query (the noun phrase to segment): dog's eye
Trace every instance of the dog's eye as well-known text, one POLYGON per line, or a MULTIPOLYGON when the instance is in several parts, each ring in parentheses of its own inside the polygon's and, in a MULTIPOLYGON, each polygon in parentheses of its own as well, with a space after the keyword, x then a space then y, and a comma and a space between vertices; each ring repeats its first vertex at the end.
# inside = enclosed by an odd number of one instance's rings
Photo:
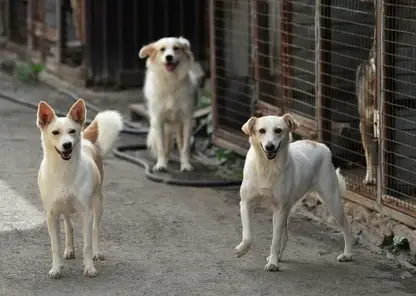
POLYGON ((275 131, 276 134, 280 134, 282 131, 282 129, 280 128, 276 128, 275 131))
POLYGON ((173 49, 175 51, 179 50, 179 47, 178 46, 174 46, 173 49))
POLYGON ((159 49, 161 50, 159 51, 164 52, 165 51, 165 47, 163 47, 159 49))
POLYGON ((73 129, 69 130, 70 135, 71 134, 73 134, 77 131, 74 129, 73 129))
POLYGON ((263 128, 259 130, 259 133, 264 134, 266 132, 265 129, 263 129, 263 128))
POLYGON ((59 131, 52 131, 53 136, 54 135, 58 135, 59 133, 59 131))

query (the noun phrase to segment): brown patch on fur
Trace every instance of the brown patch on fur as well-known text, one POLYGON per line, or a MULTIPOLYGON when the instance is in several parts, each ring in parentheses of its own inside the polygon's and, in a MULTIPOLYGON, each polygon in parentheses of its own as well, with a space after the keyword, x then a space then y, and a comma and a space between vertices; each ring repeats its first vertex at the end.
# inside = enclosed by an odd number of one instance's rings
POLYGON ((315 141, 309 140, 305 140, 305 143, 312 145, 313 147, 317 147, 318 143, 315 141))
POLYGON ((95 144, 97 140, 98 136, 98 123, 95 119, 83 132, 83 138, 90 141, 91 143, 95 144))
POLYGON ((86 153, 90 155, 94 162, 97 168, 100 175, 100 183, 101 185, 104 177, 103 163, 101 155, 99 148, 95 145, 94 146, 88 145, 84 145, 84 147, 83 148, 86 153))

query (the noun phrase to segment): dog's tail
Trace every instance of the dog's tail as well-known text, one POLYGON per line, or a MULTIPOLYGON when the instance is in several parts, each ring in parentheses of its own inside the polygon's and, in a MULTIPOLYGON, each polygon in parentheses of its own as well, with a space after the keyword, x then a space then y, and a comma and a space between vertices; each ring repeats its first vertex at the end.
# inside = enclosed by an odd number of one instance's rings
POLYGON ((83 132, 83 138, 90 141, 100 149, 102 155, 106 154, 107 152, 111 150, 115 143, 118 137, 118 135, 123 128, 123 119, 119 112, 110 110, 98 113, 93 121, 83 132))
POLYGON ((336 171, 336 173, 338 180, 339 187, 341 196, 344 197, 346 196, 347 192, 346 182, 345 177, 341 174, 340 169, 341 168, 337 168, 336 171))

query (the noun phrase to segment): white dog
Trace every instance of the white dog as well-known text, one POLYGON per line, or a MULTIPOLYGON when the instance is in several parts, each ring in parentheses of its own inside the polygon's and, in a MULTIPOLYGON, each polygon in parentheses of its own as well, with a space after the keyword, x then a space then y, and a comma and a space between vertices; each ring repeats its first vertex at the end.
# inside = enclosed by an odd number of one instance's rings
POLYGON ((99 233, 100 221, 103 209, 103 199, 102 190, 103 176, 102 155, 111 149, 123 127, 122 119, 119 113, 115 111, 106 111, 99 113, 91 124, 83 131, 86 118, 86 110, 84 102, 81 98, 71 108, 67 117, 57 117, 51 107, 43 101, 38 104, 37 124, 41 131, 42 144, 44 155, 38 175, 38 184, 42 201, 47 215, 48 231, 51 239, 52 257, 52 268, 48 274, 50 278, 59 278, 62 274, 62 263, 59 244, 60 229, 59 217, 63 215, 65 224, 66 240, 64 259, 75 259, 73 235, 73 230, 70 215, 75 212, 80 212, 83 219, 84 254, 83 258, 84 268, 84 276, 92 277, 98 275, 92 260, 105 260, 99 248, 99 233))
POLYGON ((264 270, 273 271, 278 270, 278 263, 281 259, 288 239, 287 226, 289 213, 294 204, 308 193, 315 192, 326 204, 329 210, 341 227, 344 234, 345 246, 344 253, 337 257, 338 261, 351 261, 352 237, 349 224, 344 213, 342 197, 346 190, 345 180, 335 168, 332 163, 332 155, 328 147, 323 144, 307 140, 301 140, 290 144, 289 133, 294 131, 298 126, 297 122, 290 114, 286 114, 281 117, 276 116, 254 117, 250 118, 242 127, 243 132, 249 135, 251 146, 246 157, 243 181, 240 190, 240 209, 242 224, 242 241, 234 250, 238 258, 244 255, 249 251, 252 242, 250 206, 253 201, 259 200, 273 211, 273 235, 270 253, 264 270))
POLYGON ((147 58, 146 64, 147 68, 144 89, 144 94, 147 101, 150 120, 150 128, 147 140, 147 145, 153 154, 157 158, 157 162, 153 169, 157 171, 166 171, 172 147, 173 133, 175 133, 178 147, 180 154, 181 171, 190 171, 193 169, 190 161, 190 147, 192 128, 192 120, 196 87, 196 77, 193 76, 191 70, 194 64, 194 60, 189 41, 182 37, 177 38, 171 37, 167 37, 142 47, 139 53, 139 58, 147 58))

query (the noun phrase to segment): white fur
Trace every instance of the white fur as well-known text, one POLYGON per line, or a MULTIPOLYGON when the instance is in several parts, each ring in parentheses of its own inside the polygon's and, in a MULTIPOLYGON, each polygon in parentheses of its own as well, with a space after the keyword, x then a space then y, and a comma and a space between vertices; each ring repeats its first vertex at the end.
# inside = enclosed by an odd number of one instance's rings
POLYGON ((98 121, 98 125, 99 131, 103 131, 98 133, 97 143, 101 150, 102 155, 106 154, 111 150, 115 143, 118 137, 119 132, 123 129, 123 121, 121 115, 116 111, 108 110, 98 113, 95 119, 98 121))
POLYGON ((344 253, 337 257, 337 261, 347 261, 351 260, 352 237, 350 227, 344 213, 342 197, 346 192, 345 180, 341 175, 339 169, 335 170, 332 161, 332 154, 328 147, 323 144, 306 140, 302 140, 290 143, 289 133, 295 130, 298 124, 290 115, 286 114, 282 117, 272 116, 250 119, 243 127, 243 131, 250 135, 251 146, 246 157, 243 180, 240 190, 241 201, 240 206, 242 225, 242 242, 235 248, 235 252, 239 258, 247 253, 252 243, 252 236, 250 210, 253 201, 260 201, 273 211, 273 237, 270 252, 265 270, 272 271, 278 270, 278 263, 286 246, 288 236, 287 227, 289 212, 296 202, 309 193, 315 192, 323 202, 327 205, 328 209, 340 225, 344 234, 345 246, 344 253), (278 148, 275 155, 275 149, 269 153, 270 160, 266 156, 268 152, 265 147, 272 144, 278 148))
POLYGON ((84 251, 84 276, 93 276, 97 274, 93 261, 105 259, 99 249, 99 228, 103 205, 101 163, 101 155, 109 151, 114 144, 123 124, 120 114, 114 111, 106 111, 97 115, 95 120, 98 128, 98 134, 96 145, 83 138, 82 123, 75 122, 71 116, 57 118, 52 111, 48 113, 53 115, 52 121, 46 123, 42 122, 42 111, 38 111, 38 125, 41 130, 42 146, 44 154, 38 174, 38 184, 42 201, 47 214, 48 230, 51 239, 52 255, 52 267, 49 273, 49 278, 59 278, 62 274, 62 260, 60 252, 59 241, 60 230, 59 221, 61 214, 64 218, 66 234, 66 242, 64 254, 64 258, 69 259, 75 258, 72 224, 70 214, 77 212, 81 214, 83 225, 84 251), (72 138, 73 145, 72 156, 69 160, 63 160, 56 149, 61 150, 62 138, 72 138), (70 129, 75 129, 74 133, 67 133, 70 129), (60 133, 54 136, 53 131, 60 133))
POLYGON ((190 160, 190 146, 192 127, 192 120, 196 87, 195 83, 196 79, 192 73, 192 68, 194 62, 189 43, 186 39, 182 38, 167 37, 159 40, 142 48, 139 55, 142 58, 148 57, 146 62, 147 68, 144 89, 144 94, 148 104, 148 109, 150 120, 150 129, 147 141, 147 145, 157 160, 154 170, 162 171, 166 170, 172 147, 172 137, 175 133, 180 154, 181 171, 189 171, 193 169, 190 160), (173 60, 179 64, 174 71, 167 71, 165 67, 166 62, 165 59, 168 54, 173 56, 173 60))

